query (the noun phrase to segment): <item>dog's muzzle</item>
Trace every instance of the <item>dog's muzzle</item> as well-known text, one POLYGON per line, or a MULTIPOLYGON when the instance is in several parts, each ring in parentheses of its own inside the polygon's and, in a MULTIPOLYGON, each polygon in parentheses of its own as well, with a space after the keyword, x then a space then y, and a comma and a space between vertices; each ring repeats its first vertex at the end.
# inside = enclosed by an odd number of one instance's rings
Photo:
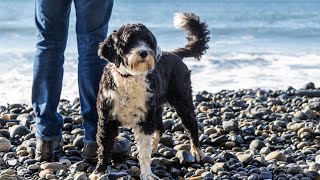
POLYGON ((139 56, 143 59, 144 59, 148 56, 148 52, 146 50, 143 50, 139 51, 139 56))

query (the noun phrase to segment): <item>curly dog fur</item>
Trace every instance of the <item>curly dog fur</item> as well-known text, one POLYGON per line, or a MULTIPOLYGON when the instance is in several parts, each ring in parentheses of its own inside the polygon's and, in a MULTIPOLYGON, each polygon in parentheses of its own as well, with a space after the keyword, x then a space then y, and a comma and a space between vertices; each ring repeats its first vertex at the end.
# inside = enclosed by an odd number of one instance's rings
POLYGON ((184 48, 179 48, 171 52, 162 52, 158 45, 155 37, 150 30, 142 24, 128 24, 121 27, 102 42, 99 47, 98 53, 101 58, 107 59, 110 63, 105 66, 100 85, 97 104, 99 118, 97 138, 97 142, 99 146, 98 155, 98 163, 94 172, 89 178, 94 179, 100 174, 104 172, 111 159, 111 152, 115 139, 118 134, 118 126, 124 126, 133 128, 137 143, 141 173, 141 179, 159 179, 152 173, 150 165, 152 151, 155 152, 161 135, 164 131, 162 120, 162 107, 164 103, 168 103, 174 107, 183 124, 190 134, 191 146, 191 152, 199 162, 202 155, 198 138, 198 127, 194 112, 194 107, 192 99, 192 92, 190 76, 190 72, 187 67, 181 60, 186 57, 193 57, 199 60, 208 48, 209 32, 205 23, 200 21, 199 17, 191 13, 176 13, 174 23, 177 27, 184 29, 187 33, 188 44, 184 48), (154 140, 152 145, 152 137, 154 134, 154 140))

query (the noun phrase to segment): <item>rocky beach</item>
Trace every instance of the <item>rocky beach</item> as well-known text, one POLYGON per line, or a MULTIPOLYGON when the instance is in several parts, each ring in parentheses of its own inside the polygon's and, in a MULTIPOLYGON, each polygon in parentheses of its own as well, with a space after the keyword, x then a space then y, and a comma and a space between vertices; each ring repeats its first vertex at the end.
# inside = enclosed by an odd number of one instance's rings
MULTIPOLYGON (((165 132, 160 141, 158 152, 152 157, 152 168, 154 173, 162 179, 185 179, 196 180, 200 179, 263 180, 267 179, 284 180, 320 180, 320 96, 320 89, 315 87, 314 83, 309 83, 299 90, 290 87, 280 90, 247 89, 243 90, 225 90, 215 93, 204 91, 194 95, 195 112, 198 120, 201 146, 205 155, 200 163, 196 163, 190 152, 190 144, 189 139, 174 109, 168 106, 164 108, 163 120, 165 128, 165 132)), ((24 104, 10 104, 0 107, 0 180, 37 179, 48 179, 85 180, 94 169, 93 165, 82 162, 81 155, 81 150, 83 146, 83 133, 79 99, 73 100, 61 99, 58 112, 64 116, 63 134, 62 139, 64 143, 63 152, 59 154, 59 160, 55 162, 39 162, 34 160, 36 143, 33 110, 31 106, 24 104)), ((135 143, 131 129, 121 128, 120 135, 131 140, 132 144, 131 154, 121 159, 115 159, 101 179, 139 179, 140 172, 135 143)))

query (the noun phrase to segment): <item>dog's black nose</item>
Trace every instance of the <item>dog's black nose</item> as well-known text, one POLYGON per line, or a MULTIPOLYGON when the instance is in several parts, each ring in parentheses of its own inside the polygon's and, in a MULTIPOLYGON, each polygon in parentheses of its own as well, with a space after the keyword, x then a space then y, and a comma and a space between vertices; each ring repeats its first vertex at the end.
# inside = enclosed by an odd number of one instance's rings
POLYGON ((139 54, 141 58, 146 58, 148 54, 148 52, 144 50, 140 50, 142 51, 139 51, 139 54))

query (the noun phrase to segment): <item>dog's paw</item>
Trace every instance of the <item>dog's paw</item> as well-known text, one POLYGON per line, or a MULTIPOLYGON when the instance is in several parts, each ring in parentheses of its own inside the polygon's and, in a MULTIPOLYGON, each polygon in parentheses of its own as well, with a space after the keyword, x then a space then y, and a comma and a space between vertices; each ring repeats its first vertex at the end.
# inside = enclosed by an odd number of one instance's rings
POLYGON ((140 177, 141 180, 159 180, 160 178, 152 173, 148 173, 150 174, 141 174, 140 177))
POLYGON ((204 155, 205 154, 201 151, 202 150, 197 147, 192 147, 190 151, 190 152, 194 157, 196 161, 196 162, 200 162, 200 161, 204 155))
POLYGON ((98 177, 100 177, 104 174, 96 172, 92 172, 90 176, 89 177, 90 180, 96 180, 100 178, 98 177))

